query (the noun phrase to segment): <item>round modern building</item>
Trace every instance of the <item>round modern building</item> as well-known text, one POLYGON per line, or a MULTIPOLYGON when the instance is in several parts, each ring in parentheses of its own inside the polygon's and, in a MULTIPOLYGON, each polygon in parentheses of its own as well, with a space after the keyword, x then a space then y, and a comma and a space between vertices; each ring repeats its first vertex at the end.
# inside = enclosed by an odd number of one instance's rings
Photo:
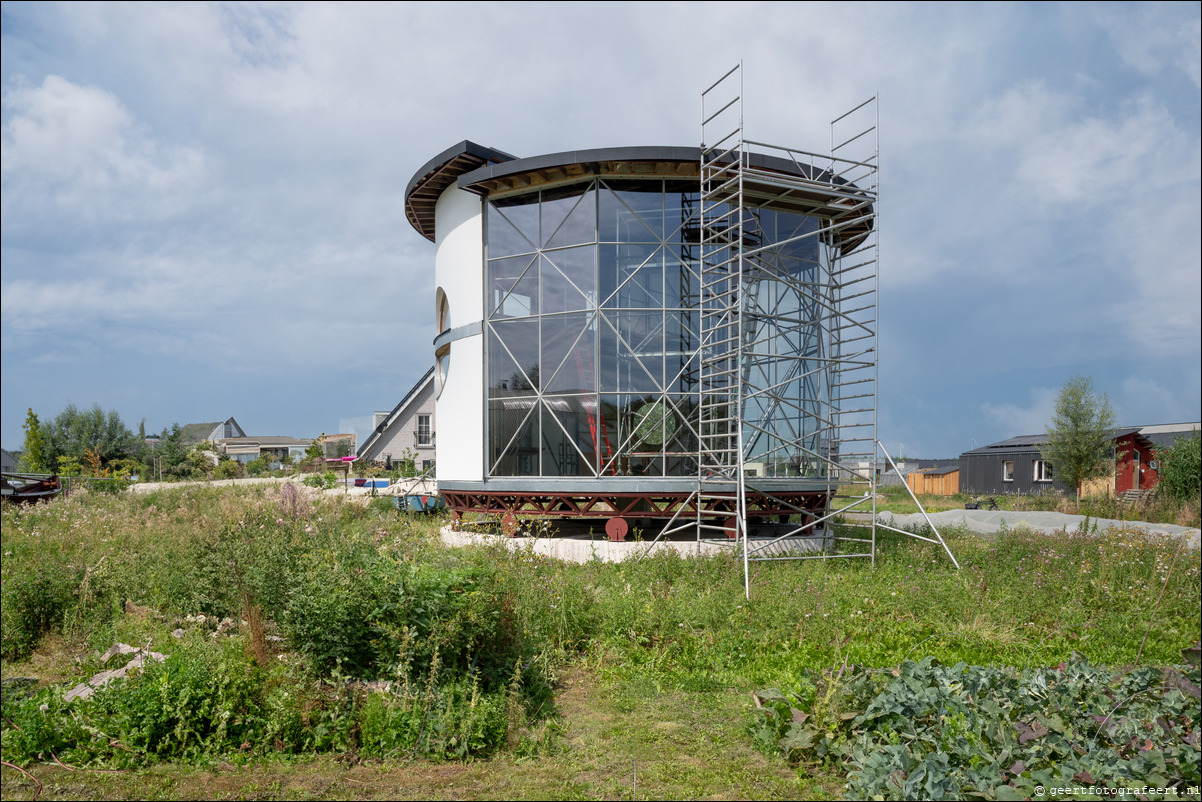
POLYGON ((794 159, 748 156, 737 186, 720 171, 706 183, 698 147, 634 147, 590 150, 521 158, 465 141, 432 158, 406 187, 405 212, 413 228, 435 244, 438 488, 454 513, 483 512, 514 518, 533 515, 602 518, 611 537, 621 538, 634 520, 695 518, 723 524, 733 513, 737 473, 751 519, 821 515, 838 480, 840 400, 857 367, 848 361, 855 327, 839 270, 872 229, 862 192, 830 172, 794 159))

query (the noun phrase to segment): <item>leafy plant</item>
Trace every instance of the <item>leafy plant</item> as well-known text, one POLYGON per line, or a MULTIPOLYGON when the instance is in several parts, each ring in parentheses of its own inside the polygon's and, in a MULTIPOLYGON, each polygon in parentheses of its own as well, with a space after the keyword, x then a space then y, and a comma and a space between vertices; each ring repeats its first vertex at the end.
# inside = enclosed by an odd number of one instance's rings
POLYGON ((1160 461, 1158 490, 1177 501, 1186 501, 1198 498, 1202 491, 1202 439, 1197 432, 1191 437, 1178 439, 1171 447, 1158 450, 1157 455, 1160 461))
POLYGON ((243 465, 235 460, 228 458, 223 458, 218 462, 213 471, 214 477, 218 479, 227 479, 236 478, 244 475, 246 471, 243 465))
POLYGON ((41 430, 44 443, 44 461, 56 465, 62 456, 80 463, 86 462, 86 452, 91 451, 104 460, 132 457, 138 453, 142 445, 125 425, 115 409, 105 413, 98 404, 87 410, 82 410, 69 403, 54 419, 42 425, 41 430))
POLYGON ((75 592, 80 583, 82 572, 60 561, 55 560, 39 564, 26 566, 5 578, 2 595, 3 602, 0 611, 0 653, 6 659, 19 659, 31 653, 43 634, 55 628, 61 629, 66 615, 75 604, 75 592))
POLYGON ((245 464, 245 472, 251 476, 260 476, 270 472, 274 459, 270 453, 265 453, 245 464))
POLYGON ((1083 786, 1122 787, 1138 776, 1154 787, 1184 789, 1199 784, 1199 708, 1182 689, 1197 689, 1200 676, 1196 668, 1185 674, 1148 668, 1124 672, 1095 666, 1076 654, 1070 661, 1049 669, 988 668, 961 663, 947 667, 928 657, 918 662, 906 661, 894 670, 854 669, 843 696, 853 709, 817 728, 797 706, 805 702, 769 689, 758 694, 767 704, 755 711, 749 730, 758 743, 780 750, 793 762, 816 761, 831 757, 847 762, 847 799, 900 799, 1025 798, 1037 793, 1036 786, 1064 787, 1083 786))

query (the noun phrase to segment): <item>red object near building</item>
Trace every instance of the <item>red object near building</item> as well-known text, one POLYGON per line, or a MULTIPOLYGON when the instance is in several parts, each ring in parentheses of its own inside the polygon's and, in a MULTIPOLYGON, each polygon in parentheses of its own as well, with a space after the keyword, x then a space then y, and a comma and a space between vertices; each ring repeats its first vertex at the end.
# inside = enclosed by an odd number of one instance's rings
POLYGON ((1124 433, 1115 438, 1116 458, 1114 485, 1114 494, 1118 495, 1131 490, 1137 491, 1153 489, 1159 481, 1155 446, 1145 437, 1136 431, 1124 433))

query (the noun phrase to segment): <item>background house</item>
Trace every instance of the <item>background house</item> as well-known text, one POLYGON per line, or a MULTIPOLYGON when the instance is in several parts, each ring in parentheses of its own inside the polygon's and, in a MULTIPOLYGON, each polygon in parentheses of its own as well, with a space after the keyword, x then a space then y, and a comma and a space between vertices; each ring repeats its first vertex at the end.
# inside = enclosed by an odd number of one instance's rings
MULTIPOLYGON (((283 436, 248 436, 234 418, 230 417, 224 421, 209 423, 192 423, 180 428, 182 446, 189 447, 205 441, 212 442, 217 448, 218 454, 245 464, 266 455, 279 462, 287 457, 294 461, 301 461, 314 439, 283 436)), ((146 443, 158 445, 158 438, 148 438, 146 443)), ((353 454, 353 434, 349 451, 353 454)))
POLYGON ((1137 433, 1116 437, 1118 456, 1110 475, 1082 484, 1082 496, 1109 492, 1118 496, 1131 491, 1143 491, 1153 489, 1159 481, 1159 462, 1157 450, 1172 446, 1179 438, 1192 436, 1198 432, 1202 423, 1161 424, 1140 427, 1137 433))
POLYGON ((931 467, 919 468, 906 474, 906 481, 912 492, 916 494, 947 496, 954 495, 960 492, 960 469, 958 464, 945 464, 931 467))
POLYGON ((245 433, 232 416, 223 422, 201 423, 193 423, 182 426, 180 430, 181 444, 185 447, 190 447, 204 441, 216 442, 223 439, 246 437, 245 433))
MULTIPOLYGON (((1042 459, 1040 448, 1046 441, 1046 434, 1020 436, 962 453, 960 460, 960 491, 973 494, 1030 494, 1052 489, 1071 494, 1074 490, 1063 485, 1055 476, 1055 466, 1042 459)), ((1199 429, 1199 423, 1183 423, 1121 428, 1113 436, 1115 459, 1109 475, 1083 484, 1080 490, 1083 496, 1107 492, 1119 495, 1129 491, 1139 491, 1153 489, 1158 481, 1156 449, 1172 445, 1179 437, 1188 436, 1199 429)))
POLYGON ((356 446, 357 434, 351 433, 324 434, 318 439, 321 445, 323 457, 328 460, 336 460, 357 455, 356 446))
POLYGON ((234 460, 245 464, 266 455, 278 462, 288 458, 295 462, 303 460, 312 440, 282 436, 270 436, 266 437, 241 437, 223 438, 216 441, 219 451, 234 460))
POLYGON ((407 452, 414 454, 415 466, 420 472, 428 468, 434 463, 435 437, 435 372, 432 366, 390 412, 375 412, 375 428, 364 441, 358 452, 360 459, 381 465, 405 458, 407 452))
MULTIPOLYGON (((1047 439, 1045 434, 1018 436, 963 453, 960 458, 960 492, 978 495, 987 494, 1017 494, 1024 495, 1055 490, 1067 494, 1075 492, 1056 478, 1053 465, 1044 459, 1040 451, 1047 439)), ((1126 428, 1121 434, 1129 434, 1139 430, 1126 428)))

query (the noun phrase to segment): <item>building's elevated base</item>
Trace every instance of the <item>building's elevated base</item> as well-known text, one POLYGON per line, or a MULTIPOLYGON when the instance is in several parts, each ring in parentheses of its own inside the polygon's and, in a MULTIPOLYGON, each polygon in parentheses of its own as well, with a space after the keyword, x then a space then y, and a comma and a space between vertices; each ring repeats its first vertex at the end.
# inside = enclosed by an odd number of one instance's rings
MULTIPOLYGON (((473 513, 497 518, 504 533, 513 534, 520 528, 523 519, 602 519, 610 540, 623 541, 631 526, 638 525, 648 529, 674 518, 681 522, 699 518, 708 522, 717 522, 733 534, 734 526, 725 523, 737 514, 733 487, 724 483, 702 483, 699 493, 697 481, 678 480, 655 482, 612 483, 613 490, 600 490, 595 483, 546 483, 537 490, 531 483, 513 482, 507 489, 491 483, 439 483, 440 493, 452 512, 454 527, 466 514, 473 513)), ((827 485, 786 480, 768 480, 746 488, 747 522, 787 521, 791 516, 799 516, 804 524, 822 517, 827 508, 831 492, 827 485)))

